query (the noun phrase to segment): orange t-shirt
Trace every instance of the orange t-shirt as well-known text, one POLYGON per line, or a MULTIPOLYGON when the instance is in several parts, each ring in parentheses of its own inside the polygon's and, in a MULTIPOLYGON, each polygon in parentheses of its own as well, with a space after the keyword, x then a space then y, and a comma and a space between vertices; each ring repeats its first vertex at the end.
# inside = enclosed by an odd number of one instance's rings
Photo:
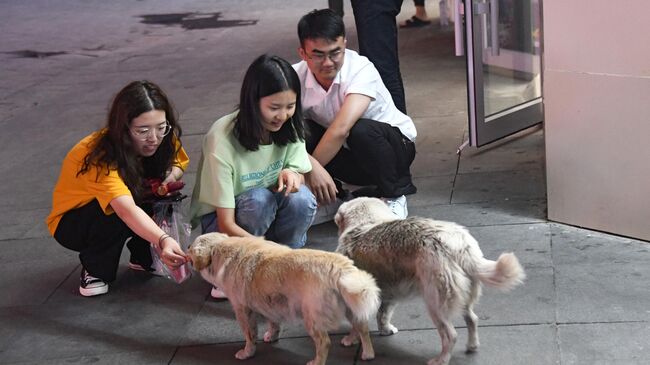
MULTIPOLYGON (((52 209, 46 221, 49 231, 53 236, 63 215, 70 210, 84 206, 93 200, 97 199, 105 214, 109 215, 114 213, 110 205, 111 200, 123 195, 132 195, 116 169, 109 169, 107 175, 105 167, 99 172, 97 166, 91 165, 86 173, 77 175, 85 157, 89 153, 95 138, 104 131, 98 131, 84 138, 71 149, 64 159, 58 181, 53 192, 52 209)), ((184 170, 190 162, 185 150, 181 148, 173 164, 184 170)))

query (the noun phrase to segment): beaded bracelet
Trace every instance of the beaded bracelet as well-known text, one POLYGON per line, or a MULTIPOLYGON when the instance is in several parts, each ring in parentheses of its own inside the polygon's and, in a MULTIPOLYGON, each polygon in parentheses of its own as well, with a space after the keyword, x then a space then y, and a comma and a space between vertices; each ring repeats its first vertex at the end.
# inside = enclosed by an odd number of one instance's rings
POLYGON ((163 233, 160 237, 158 241, 158 243, 157 248, 162 250, 162 249, 161 245, 163 241, 167 238, 171 238, 171 236, 169 234, 165 233, 163 233))

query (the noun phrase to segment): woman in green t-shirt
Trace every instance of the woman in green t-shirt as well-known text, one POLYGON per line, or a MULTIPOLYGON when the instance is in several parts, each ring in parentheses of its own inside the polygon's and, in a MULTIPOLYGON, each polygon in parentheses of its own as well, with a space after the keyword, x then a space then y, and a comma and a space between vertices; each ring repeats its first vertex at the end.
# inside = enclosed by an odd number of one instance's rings
MULTIPOLYGON (((202 155, 193 194, 191 211, 195 226, 200 222, 204 233, 217 231, 233 236, 264 236, 268 239, 295 248, 305 246, 306 233, 312 222, 317 208, 316 199, 304 183, 303 174, 312 170, 304 141, 304 131, 300 99, 301 87, 297 74, 288 62, 276 56, 262 55, 253 62, 246 72, 241 90, 238 110, 217 120, 203 139, 202 155)), ((213 291, 213 297, 223 297, 222 293, 213 291)))

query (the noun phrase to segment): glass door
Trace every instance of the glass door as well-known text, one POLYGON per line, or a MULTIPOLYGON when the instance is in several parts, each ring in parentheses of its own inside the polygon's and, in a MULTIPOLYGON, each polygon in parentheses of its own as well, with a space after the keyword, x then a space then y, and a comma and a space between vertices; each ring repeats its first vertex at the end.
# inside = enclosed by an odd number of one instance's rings
POLYGON ((541 37, 540 0, 465 0, 464 4, 457 0, 458 10, 465 12, 465 44, 467 65, 469 132, 468 145, 479 147, 539 123, 543 120, 543 111, 541 81, 541 37))

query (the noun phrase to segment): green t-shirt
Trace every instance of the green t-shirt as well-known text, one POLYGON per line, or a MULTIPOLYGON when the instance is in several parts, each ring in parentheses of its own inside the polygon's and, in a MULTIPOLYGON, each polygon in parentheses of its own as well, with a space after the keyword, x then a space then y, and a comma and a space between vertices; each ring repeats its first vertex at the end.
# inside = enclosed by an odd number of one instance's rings
POLYGON ((249 189, 262 187, 269 188, 276 187, 280 171, 284 169, 289 169, 295 172, 304 173, 311 171, 311 164, 306 150, 304 140, 282 146, 274 144, 266 145, 260 145, 258 151, 248 151, 239 142, 234 135, 233 131, 234 121, 238 113, 236 111, 217 120, 211 127, 203 139, 202 148, 202 155, 199 165, 191 203, 191 217, 194 224, 200 216, 215 211, 217 207, 222 208, 235 208, 235 197, 249 189))

